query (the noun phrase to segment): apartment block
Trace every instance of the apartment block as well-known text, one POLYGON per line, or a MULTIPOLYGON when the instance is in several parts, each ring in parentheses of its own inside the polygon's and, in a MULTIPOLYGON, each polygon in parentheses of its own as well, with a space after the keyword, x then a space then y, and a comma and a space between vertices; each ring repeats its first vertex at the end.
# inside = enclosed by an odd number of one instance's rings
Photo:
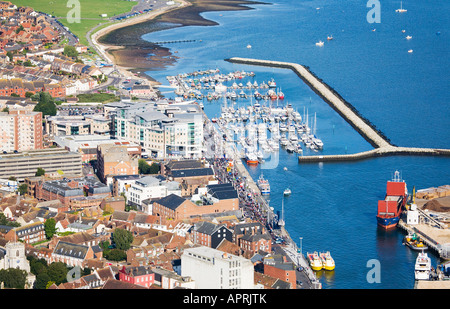
POLYGON ((123 106, 121 105, 105 107, 105 111, 108 110, 111 115, 112 121, 112 134, 117 138, 140 144, 143 151, 156 158, 198 158, 202 157, 203 145, 203 116, 196 105, 184 105, 173 107, 158 107, 156 103, 152 106, 149 102, 148 106, 137 104, 134 106, 127 105, 123 106))
POLYGON ((14 110, 7 112, 0 112, 0 151, 5 152, 33 150, 36 149, 42 149, 43 147, 42 113, 23 110, 14 110))

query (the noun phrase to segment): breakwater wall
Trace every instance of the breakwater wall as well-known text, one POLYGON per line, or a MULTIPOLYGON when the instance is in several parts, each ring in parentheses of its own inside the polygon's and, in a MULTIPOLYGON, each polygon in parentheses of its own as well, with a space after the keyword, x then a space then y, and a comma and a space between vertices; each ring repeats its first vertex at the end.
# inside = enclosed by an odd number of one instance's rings
POLYGON ((236 63, 280 68, 291 69, 298 76, 317 94, 340 115, 375 148, 391 145, 389 139, 368 120, 361 115, 350 103, 345 100, 333 89, 312 73, 307 67, 294 63, 243 58, 234 57, 224 60, 232 63, 236 63))
POLYGON ((328 162, 351 161, 362 160, 375 157, 398 155, 448 156, 450 156, 450 149, 416 148, 418 147, 399 147, 391 144, 389 139, 368 120, 362 116, 350 103, 346 101, 333 89, 312 73, 307 67, 294 63, 254 59, 234 57, 224 60, 232 63, 282 68, 292 70, 298 76, 317 94, 355 129, 358 133, 366 139, 375 149, 368 151, 352 154, 330 155, 300 156, 298 158, 299 163, 328 162))
POLYGON ((450 156, 450 149, 439 149, 423 148, 419 148, 397 147, 394 146, 390 147, 383 147, 374 149, 369 151, 361 152, 353 154, 332 155, 328 155, 320 156, 322 155, 312 156, 299 156, 298 159, 299 163, 331 162, 350 161, 357 161, 377 157, 400 155, 431 156, 450 156))

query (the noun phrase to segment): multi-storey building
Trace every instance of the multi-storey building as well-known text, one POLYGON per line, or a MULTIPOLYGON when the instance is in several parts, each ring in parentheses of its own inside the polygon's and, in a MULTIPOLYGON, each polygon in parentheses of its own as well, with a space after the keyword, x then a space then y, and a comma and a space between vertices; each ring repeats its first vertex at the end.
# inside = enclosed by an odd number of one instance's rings
POLYGON ((114 109, 108 109, 111 114, 112 122, 112 134, 119 139, 124 139, 141 145, 143 151, 157 158, 198 158, 202 157, 203 145, 203 118, 202 113, 198 110, 198 106, 186 105, 172 109, 154 106, 148 104, 143 106, 139 104, 135 106, 119 106, 114 109))
POLYGON ((82 175, 82 169, 81 154, 70 152, 62 148, 49 148, 47 149, 33 150, 16 153, 2 154, 0 158, 0 178, 7 179, 11 176, 15 176, 19 182, 26 178, 35 176, 37 169, 41 168, 45 170, 46 174, 58 174, 62 173, 67 174, 82 175))
POLYGON ((23 110, 14 110, 7 112, 0 112, 0 151, 12 152, 13 150, 22 151, 38 149, 43 149, 42 117, 42 113, 23 110))
POLYGON ((134 148, 128 148, 127 146, 110 144, 102 144, 97 146, 97 174, 100 180, 111 185, 112 187, 112 177, 118 175, 134 175, 138 174, 138 163, 140 151, 138 151, 134 148))
POLYGON ((127 190, 125 194, 129 205, 133 205, 142 211, 142 201, 147 199, 151 199, 162 198, 167 196, 171 194, 175 194, 181 197, 181 188, 180 183, 174 181, 170 181, 162 176, 159 175, 155 176, 149 176, 143 177, 134 181, 127 190))
POLYGON ((191 277, 195 283, 197 289, 255 289, 254 278, 254 268, 253 264, 250 260, 214 249, 203 246, 185 249, 181 257, 181 275, 191 277))

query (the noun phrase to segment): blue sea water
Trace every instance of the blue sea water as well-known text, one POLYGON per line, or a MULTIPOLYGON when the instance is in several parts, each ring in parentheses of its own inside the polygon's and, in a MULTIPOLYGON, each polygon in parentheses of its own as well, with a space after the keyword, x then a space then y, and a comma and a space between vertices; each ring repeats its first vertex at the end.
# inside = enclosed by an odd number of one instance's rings
MULTIPOLYGON (((310 0, 276 0, 267 5, 252 5, 253 10, 203 13, 204 18, 216 21, 219 25, 204 27, 190 26, 150 33, 142 37, 149 41, 166 41, 188 39, 196 42, 165 45, 179 58, 176 64, 160 71, 146 72, 161 83, 167 84, 166 76, 198 70, 219 68, 223 72, 242 70, 256 72, 255 80, 261 82, 273 77, 286 95, 285 102, 291 103, 302 115, 305 107, 311 117, 315 112, 317 119, 317 134, 324 142, 323 154, 352 153, 373 149, 360 135, 292 72, 288 70, 231 64, 223 60, 232 57, 244 57, 294 62, 304 65, 335 90, 388 137, 393 144, 400 146, 450 148, 449 55, 449 13, 450 2, 434 0, 426 1, 414 0, 402 1, 408 12, 401 14, 395 12, 401 1, 391 0, 381 1, 381 23, 368 24, 366 1, 310 0), (326 42, 322 48, 314 44, 320 40, 326 42), (328 34, 335 38, 327 42, 328 34)), ((335 272, 318 274, 324 288, 355 289, 411 289, 414 285, 414 265, 417 254, 401 244, 404 235, 400 230, 382 231, 377 227, 375 218, 378 199, 384 199, 386 183, 396 169, 400 171, 410 190, 450 184, 450 158, 436 157, 394 156, 354 162, 306 164, 299 165, 295 155, 280 150, 280 162, 277 168, 263 171, 271 186, 270 205, 280 211, 283 189, 290 187, 293 193, 284 202, 286 228, 300 247, 300 237, 303 252, 329 250, 337 263, 335 272), (374 259, 380 262, 380 283, 371 283, 366 279, 372 267, 368 262, 374 259)), ((220 103, 205 101, 205 111, 210 118, 220 114, 220 103)), ((254 179, 260 176, 261 168, 249 168, 254 179)), ((431 252, 434 267, 440 260, 431 252)))

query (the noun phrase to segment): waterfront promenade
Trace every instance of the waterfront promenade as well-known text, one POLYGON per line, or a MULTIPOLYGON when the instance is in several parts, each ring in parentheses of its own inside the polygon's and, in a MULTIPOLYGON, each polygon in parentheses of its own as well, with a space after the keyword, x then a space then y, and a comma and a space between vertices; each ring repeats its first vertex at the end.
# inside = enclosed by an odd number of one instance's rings
POLYGON ((291 238, 288 232, 284 226, 277 226, 274 219, 276 217, 267 201, 261 194, 259 188, 249 173, 243 162, 234 142, 228 142, 222 138, 225 129, 219 125, 214 126, 204 113, 209 143, 207 147, 207 157, 214 157, 213 165, 220 182, 231 182, 238 191, 241 209, 243 210, 243 215, 259 222, 268 230, 271 235, 273 240, 280 239, 284 240, 281 246, 275 245, 275 251, 279 253, 280 249, 284 255, 297 266, 297 281, 302 283, 302 289, 320 289, 321 285, 314 272, 310 267, 305 257, 291 238), (211 149, 213 144, 215 149, 211 149))
POLYGON ((318 78, 304 66, 294 63, 244 58, 234 57, 226 60, 227 61, 233 63, 290 69, 294 72, 316 93, 340 115, 363 137, 375 148, 373 150, 352 154, 333 155, 299 156, 298 159, 299 163, 327 162, 338 161, 353 161, 376 157, 396 155, 405 155, 450 156, 450 149, 417 148, 415 147, 400 147, 392 145, 389 140, 366 119, 359 114, 357 110, 330 87, 318 78))

